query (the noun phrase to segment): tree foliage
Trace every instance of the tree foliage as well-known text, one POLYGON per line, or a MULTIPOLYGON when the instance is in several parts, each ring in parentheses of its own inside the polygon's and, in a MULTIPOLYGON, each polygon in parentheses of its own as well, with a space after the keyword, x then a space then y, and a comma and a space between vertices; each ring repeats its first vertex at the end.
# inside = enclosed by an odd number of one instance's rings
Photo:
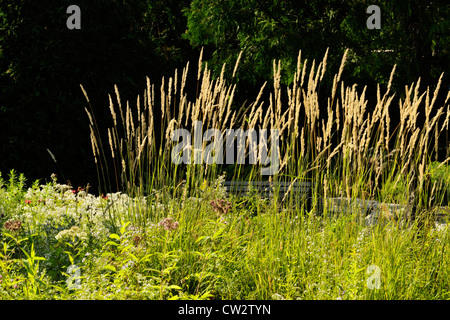
POLYGON ((349 80, 364 84, 382 83, 386 85, 393 65, 399 65, 395 89, 403 90, 403 86, 422 77, 422 83, 429 85, 437 80, 448 58, 449 36, 449 7, 445 1, 374 1, 369 4, 379 5, 381 12, 382 29, 369 30, 366 26, 366 21, 369 16, 366 12, 369 2, 356 0, 346 1, 339 0, 289 1, 266 0, 262 1, 251 0, 241 1, 193 0, 188 13, 188 28, 186 36, 194 47, 206 46, 209 50, 211 58, 208 62, 219 73, 222 63, 234 61, 241 50, 245 53, 241 65, 240 77, 248 84, 260 84, 262 79, 266 79, 271 76, 273 59, 281 60, 284 73, 283 83, 289 84, 292 79, 293 69, 296 65, 297 53, 302 50, 303 58, 320 60, 328 47, 330 48, 330 68, 336 68, 345 49, 350 49, 350 62, 347 74, 349 80))
POLYGON ((328 47, 340 48, 335 54, 342 55, 343 38, 341 34, 340 24, 350 8, 341 1, 311 1, 307 2, 291 1, 258 1, 254 0, 240 1, 203 1, 193 0, 188 14, 188 28, 186 36, 194 47, 207 46, 212 51, 211 66, 220 66, 224 62, 230 63, 235 61, 240 51, 244 52, 241 65, 240 77, 250 84, 260 84, 262 79, 266 80, 271 77, 273 59, 281 60, 284 73, 283 82, 287 84, 292 81, 292 77, 297 61, 297 57, 300 49, 304 54, 304 58, 315 59, 320 59, 328 47), (341 5, 333 7, 333 2, 341 5))

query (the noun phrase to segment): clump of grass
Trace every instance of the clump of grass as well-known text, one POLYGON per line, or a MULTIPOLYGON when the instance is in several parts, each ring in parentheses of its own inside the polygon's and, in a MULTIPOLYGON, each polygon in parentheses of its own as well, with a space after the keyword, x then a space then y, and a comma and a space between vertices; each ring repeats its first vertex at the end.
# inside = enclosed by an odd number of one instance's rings
MULTIPOLYGON (((447 97, 444 106, 434 107, 441 80, 432 94, 429 89, 420 94, 420 82, 405 87, 406 99, 398 101, 399 125, 392 129, 389 113, 394 96, 389 93, 395 66, 385 93, 378 87, 376 104, 370 113, 365 97, 366 87, 359 92, 356 85, 347 86, 340 80, 348 52, 344 53, 341 65, 334 79, 325 114, 319 106, 318 89, 326 71, 327 51, 321 63, 302 61, 300 52, 293 83, 288 89, 280 86, 281 68, 274 60, 274 90, 267 101, 260 101, 266 84, 251 104, 238 110, 233 105, 235 86, 232 80, 214 79, 199 55, 198 92, 194 101, 190 101, 185 91, 189 64, 183 69, 180 82, 177 71, 166 81, 163 77, 158 95, 149 79, 142 99, 138 96, 135 107, 123 102, 116 86, 114 99, 110 96, 110 111, 113 125, 105 134, 99 132, 92 110, 86 109, 89 119, 94 160, 106 195, 96 197, 83 190, 77 192, 53 179, 46 185, 36 184, 24 191, 23 178, 10 178, 9 185, 0 179, 0 206, 7 213, 0 227, 0 298, 62 299, 449 299, 449 234, 447 224, 435 224, 423 217, 431 215, 429 206, 442 204, 447 180, 442 172, 450 158, 436 165, 437 139, 448 127, 450 116, 447 97), (310 212, 292 195, 282 200, 276 192, 273 199, 266 200, 253 193, 243 198, 228 196, 221 185, 224 179, 260 180, 261 164, 248 167, 237 163, 226 177, 221 166, 213 163, 177 165, 171 161, 171 133, 178 128, 186 128, 191 131, 195 120, 202 120, 204 129, 278 129, 280 133, 280 168, 269 180, 294 182, 309 179, 315 181, 313 199, 335 197, 373 199, 412 206, 408 228, 395 221, 365 226, 356 212, 329 217, 325 200, 323 217, 318 216, 316 203, 310 212), (81 276, 75 279, 69 270, 79 270, 81 276), (114 171, 114 181, 108 181, 109 169, 114 171), (113 185, 120 191, 114 193, 105 191, 113 185), (424 126, 418 124, 419 113, 423 114, 424 126), (155 109, 160 110, 161 120, 155 118, 155 109), (282 99, 284 89, 287 94, 287 103, 282 99), (21 233, 10 237, 12 229, 21 233)), ((192 156, 205 151, 205 141, 201 150, 190 149, 192 156)))
MULTIPOLYGON (((341 77, 349 51, 345 51, 338 73, 334 77, 331 93, 327 100, 326 114, 320 114, 324 107, 319 107, 318 89, 326 71, 328 50, 320 63, 302 61, 300 50, 293 84, 286 89, 287 103, 282 99, 280 63, 273 62, 273 89, 268 101, 260 101, 266 85, 262 86, 258 95, 252 103, 234 110, 233 101, 235 86, 224 78, 225 63, 219 79, 212 79, 210 71, 200 55, 197 79, 199 91, 194 101, 189 101, 185 89, 189 64, 182 71, 182 80, 178 81, 178 71, 167 81, 163 78, 160 86, 159 99, 155 97, 155 87, 148 78, 142 101, 138 96, 135 109, 131 108, 127 100, 125 109, 116 86, 115 89, 118 111, 110 95, 110 109, 114 126, 107 131, 117 187, 131 196, 157 195, 171 198, 197 195, 203 182, 216 179, 223 169, 217 163, 177 165, 172 162, 171 153, 173 145, 171 134, 177 129, 184 128, 193 131, 193 122, 202 120, 204 131, 214 127, 223 133, 229 128, 279 130, 280 144, 278 152, 280 164, 278 172, 268 179, 274 181, 314 180, 314 198, 340 197, 369 199, 411 205, 414 212, 420 212, 443 199, 442 189, 430 186, 428 168, 433 158, 437 157, 438 139, 448 126, 450 115, 447 98, 443 107, 434 107, 441 83, 443 74, 432 94, 429 88, 420 94, 420 80, 410 86, 405 86, 406 100, 399 99, 396 112, 391 105, 395 96, 389 91, 397 67, 393 67, 385 94, 377 86, 377 102, 370 113, 365 95, 367 89, 357 90, 357 85, 345 86, 341 77), (391 128, 390 112, 400 113, 400 121, 397 127, 391 128), (162 121, 155 121, 154 112, 159 107, 162 121), (418 125, 419 114, 424 120, 423 127, 418 125), (159 141, 155 141, 157 131, 161 132, 159 141)), ((100 171, 107 169, 106 153, 92 113, 86 110, 89 116, 94 157, 100 171)), ((261 164, 248 167, 237 163, 226 179, 260 180, 259 171, 261 164)), ((146 211, 138 206, 129 218, 145 221, 142 213, 154 215, 159 213, 146 211)), ((205 152, 206 140, 200 149, 190 148, 191 159, 205 152)), ((250 152, 248 139, 246 145, 246 158, 250 152)), ((290 197, 289 202, 294 205, 295 198, 290 197)), ((233 75, 239 66, 236 62, 233 75)))

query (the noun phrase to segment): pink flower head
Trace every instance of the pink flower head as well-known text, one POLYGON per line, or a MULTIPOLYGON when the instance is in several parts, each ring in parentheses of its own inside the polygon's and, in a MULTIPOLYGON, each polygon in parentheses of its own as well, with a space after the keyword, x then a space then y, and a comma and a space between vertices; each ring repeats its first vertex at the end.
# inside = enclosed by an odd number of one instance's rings
POLYGON ((230 210, 232 207, 232 206, 231 202, 221 199, 217 199, 219 200, 214 200, 210 202, 210 204, 215 212, 219 214, 227 214, 230 210))
POLYGON ((173 219, 169 217, 164 219, 160 222, 159 221, 159 226, 165 227, 163 228, 166 230, 175 230, 177 229, 179 225, 178 221, 173 221, 173 219))

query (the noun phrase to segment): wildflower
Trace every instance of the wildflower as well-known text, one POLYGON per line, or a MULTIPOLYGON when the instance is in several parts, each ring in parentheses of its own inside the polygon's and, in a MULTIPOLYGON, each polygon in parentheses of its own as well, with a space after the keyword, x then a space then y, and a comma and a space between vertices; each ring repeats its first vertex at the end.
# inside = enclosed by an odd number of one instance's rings
POLYGON ((13 221, 8 221, 4 223, 4 228, 12 232, 19 231, 21 227, 22 222, 19 220, 15 220, 13 221))
POLYGON ((173 223, 173 219, 169 217, 164 219, 157 225, 164 227, 165 230, 175 230, 177 229, 179 225, 178 221, 174 221, 173 223))
POLYGON ((272 299, 277 300, 286 300, 283 296, 277 293, 276 293, 272 295, 272 299))
POLYGON ((232 205, 231 203, 225 200, 221 199, 217 200, 214 200, 210 202, 210 204, 213 208, 214 211, 220 214, 227 214, 230 209, 231 209, 232 205))
POLYGON ((139 244, 143 239, 143 237, 139 235, 135 235, 132 240, 133 240, 133 241, 135 245, 136 246, 140 245, 139 244))
POLYGON ((208 181, 206 180, 205 179, 201 187, 199 188, 204 191, 208 186, 208 181))
POLYGON ((25 199, 25 203, 27 204, 31 204, 32 201, 27 199, 25 199))
POLYGON ((69 239, 77 237, 80 239, 85 240, 87 239, 87 234, 81 230, 78 226, 73 226, 69 229, 63 230, 58 233, 55 237, 58 240, 69 239))
POLYGON ((124 264, 121 268, 122 270, 125 269, 131 268, 135 266, 135 262, 131 260, 130 260, 124 264))

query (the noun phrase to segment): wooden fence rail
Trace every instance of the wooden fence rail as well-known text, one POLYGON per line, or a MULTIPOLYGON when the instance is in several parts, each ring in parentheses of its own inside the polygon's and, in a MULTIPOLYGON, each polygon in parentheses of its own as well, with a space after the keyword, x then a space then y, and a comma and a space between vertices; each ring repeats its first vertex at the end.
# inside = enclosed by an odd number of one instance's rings
POLYGON ((308 181, 290 182, 280 182, 258 181, 224 181, 223 185, 226 189, 227 193, 230 193, 243 196, 253 192, 264 198, 270 198, 277 194, 280 201, 284 199, 288 199, 292 196, 295 200, 305 204, 308 211, 311 210, 311 206, 313 195, 312 191, 314 187, 313 183, 308 181))

